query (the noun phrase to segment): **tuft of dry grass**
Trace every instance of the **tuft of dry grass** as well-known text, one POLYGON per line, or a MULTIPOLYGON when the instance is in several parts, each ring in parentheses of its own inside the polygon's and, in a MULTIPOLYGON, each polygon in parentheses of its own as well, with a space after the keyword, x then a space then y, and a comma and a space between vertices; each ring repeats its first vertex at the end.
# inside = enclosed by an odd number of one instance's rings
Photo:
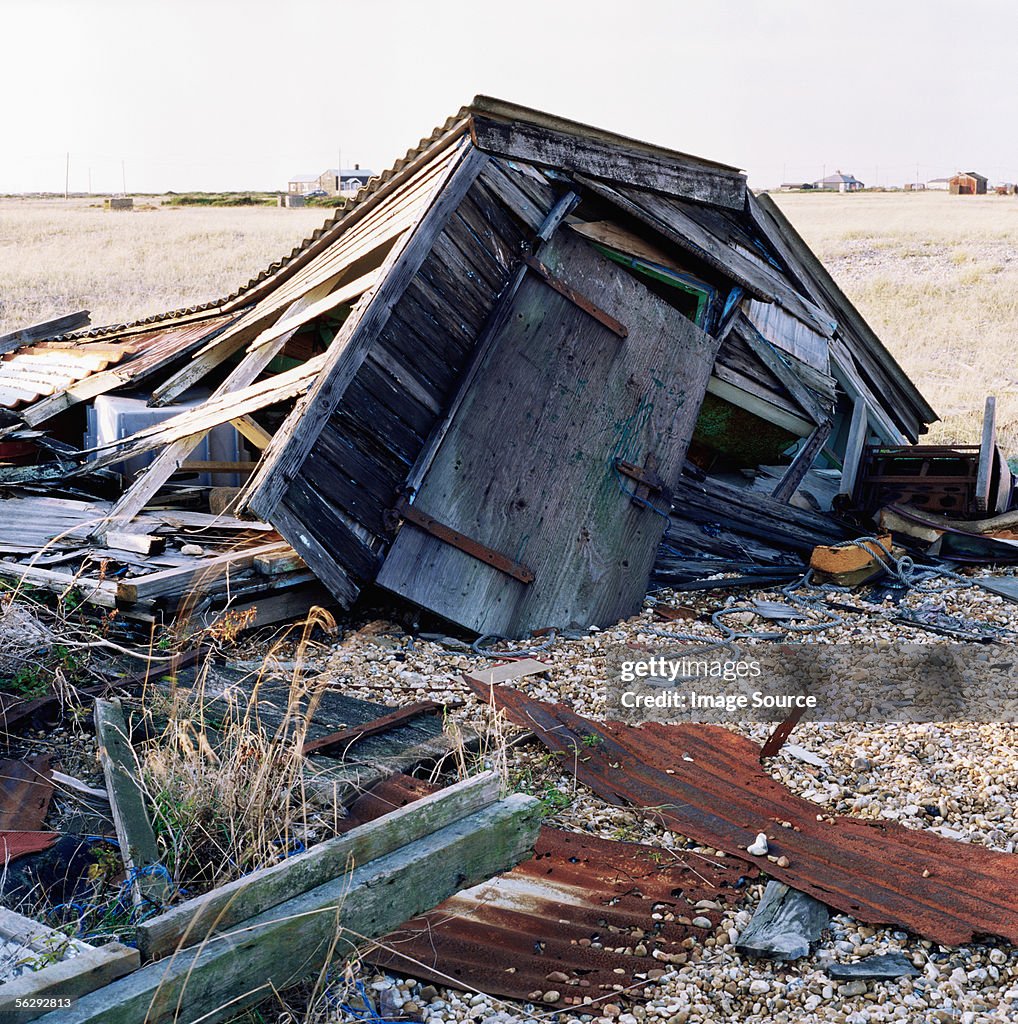
POLYGON ((806 194, 778 194, 773 197, 942 418, 925 438, 931 443, 979 443, 985 395, 996 394, 999 441, 1006 454, 1018 453, 1018 367, 1015 362, 1015 339, 1018 335, 1018 198, 1003 196, 952 196, 941 192, 920 193, 806 194))
POLYGON ((296 246, 334 214, 334 210, 314 209, 175 207, 161 205, 160 199, 137 200, 134 211, 106 211, 99 200, 0 198, 0 334, 83 308, 91 310, 93 326, 119 323, 220 298, 232 292, 296 246))
POLYGON ((154 811, 154 827, 164 851, 164 860, 176 883, 191 890, 212 888, 283 859, 297 849, 335 833, 335 819, 323 814, 305 791, 303 745, 328 680, 323 676, 305 680, 300 667, 315 628, 336 629, 331 614, 316 607, 302 624, 286 708, 277 724, 266 724, 259 712, 260 692, 268 679, 274 651, 269 651, 262 669, 249 689, 234 688, 222 694, 206 692, 210 681, 207 661, 193 691, 174 691, 169 700, 167 725, 159 742, 148 745, 140 757, 140 772, 154 811))

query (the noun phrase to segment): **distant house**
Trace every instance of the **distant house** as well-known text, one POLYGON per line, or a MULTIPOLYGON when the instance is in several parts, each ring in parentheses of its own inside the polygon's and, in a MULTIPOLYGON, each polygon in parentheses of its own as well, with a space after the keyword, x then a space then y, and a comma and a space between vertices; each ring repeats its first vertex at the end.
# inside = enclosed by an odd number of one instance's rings
POLYGON ((355 193, 368 182, 373 175, 372 171, 360 168, 360 164, 355 164, 353 169, 341 169, 331 168, 322 173, 317 180, 317 187, 331 195, 338 194, 351 194, 355 193))
POLYGON ((785 182, 780 185, 780 191, 814 190, 814 184, 810 182, 785 182))
POLYGON ((319 176, 313 175, 298 175, 289 180, 287 189, 288 193, 296 195, 306 195, 311 192, 316 191, 319 187, 319 176))
POLYGON ((959 172, 950 179, 949 190, 951 194, 966 195, 987 194, 987 178, 972 171, 959 172))
POLYGON ((813 183, 814 188, 827 191, 851 192, 860 190, 865 187, 863 183, 850 174, 844 174, 839 170, 834 173, 813 183))
POLYGON ((947 191, 949 190, 951 178, 949 177, 937 177, 926 182, 926 186, 928 190, 934 190, 947 191))
POLYGON ((904 191, 923 191, 927 190, 927 184, 920 182, 906 182, 904 185, 904 191))

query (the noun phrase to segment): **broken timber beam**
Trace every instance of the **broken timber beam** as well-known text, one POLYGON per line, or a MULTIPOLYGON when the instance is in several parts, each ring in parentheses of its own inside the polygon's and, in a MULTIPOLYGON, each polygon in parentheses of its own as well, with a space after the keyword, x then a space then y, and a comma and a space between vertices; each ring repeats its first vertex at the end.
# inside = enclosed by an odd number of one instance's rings
POLYGON ((349 869, 390 853, 495 803, 499 795, 499 779, 490 771, 465 780, 395 810, 335 838, 189 900, 139 924, 137 932, 139 946, 146 960, 160 959, 181 948, 205 942, 208 937, 338 877, 349 869))
POLYGON ((812 466, 817 457, 826 444, 833 430, 833 420, 829 419, 816 427, 794 458, 786 471, 779 481, 771 495, 775 500, 786 503, 790 500, 812 466))
POLYGON ((12 352, 32 342, 49 339, 86 326, 90 324, 90 311, 83 310, 11 332, 0 336, 0 355, 12 352))
POLYGON ((993 511, 991 499, 991 490, 996 451, 996 417, 995 396, 987 396, 985 403, 975 489, 973 500, 975 510, 979 512, 993 511))
POLYGON ((19 1024, 35 1019, 45 1013, 47 1000, 74 999, 104 986, 136 969, 140 963, 139 952, 114 941, 99 948, 92 946, 6 908, 0 908, 0 944, 5 942, 21 948, 18 958, 29 962, 32 968, 0 985, 0 1024, 10 1021, 19 1024))
POLYGON ((135 757, 129 741, 125 719, 119 702, 96 699, 94 716, 100 756, 107 785, 113 818, 124 864, 129 876, 134 875, 133 898, 136 905, 147 899, 161 904, 170 894, 173 886, 161 874, 142 874, 144 870, 160 863, 154 834, 146 811, 142 787, 137 778, 135 757))
POLYGON ((363 864, 247 920, 232 931, 151 964, 96 993, 80 999, 74 1007, 41 1017, 43 1024, 159 1024, 167 1022, 214 1024, 236 1017, 241 1010, 321 970, 335 956, 344 956, 354 947, 383 934, 462 889, 485 880, 519 862, 534 845, 541 817, 541 803, 532 797, 517 794, 475 812, 405 846, 363 864))
POLYGON ((750 956, 782 960, 794 960, 808 955, 812 944, 819 940, 822 931, 827 925, 831 916, 827 906, 816 899, 775 880, 770 880, 752 919, 735 945, 737 952, 750 956))
POLYGON ((443 711, 443 706, 431 700, 425 700, 393 711, 373 721, 326 735, 316 740, 305 742, 301 753, 306 757, 313 753, 329 753, 333 748, 343 745, 347 747, 357 740, 384 732, 422 715, 443 711))

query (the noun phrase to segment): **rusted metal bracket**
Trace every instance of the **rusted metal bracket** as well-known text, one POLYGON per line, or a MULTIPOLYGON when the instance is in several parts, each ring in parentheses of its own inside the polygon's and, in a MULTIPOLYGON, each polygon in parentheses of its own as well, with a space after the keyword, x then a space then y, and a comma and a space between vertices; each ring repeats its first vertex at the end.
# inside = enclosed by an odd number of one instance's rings
POLYGON ((628 328, 601 309, 588 298, 569 286, 558 277, 554 275, 548 267, 535 257, 531 256, 525 256, 523 261, 527 267, 535 272, 552 288, 587 313, 622 339, 628 338, 628 328))
POLYGON ((760 754, 761 763, 764 759, 774 756, 781 749, 796 725, 803 716, 805 709, 801 707, 796 707, 789 716, 776 726, 761 749, 760 754))
POLYGON ((425 700, 394 711, 370 722, 348 728, 305 743, 302 748, 302 754, 306 757, 313 753, 326 753, 342 746, 346 749, 357 740, 382 733, 411 721, 422 715, 443 711, 444 707, 436 702, 425 700))
POLYGON ((395 511, 401 518, 431 535, 525 584, 532 583, 536 578, 534 572, 526 566, 437 520, 402 499, 396 505, 395 511))
POLYGON ((633 480, 637 485, 632 497, 636 503, 658 507, 650 498, 662 499, 665 506, 663 511, 667 512, 670 508, 670 494, 664 482, 656 472, 658 460, 651 452, 645 459, 643 467, 617 457, 614 463, 616 470, 621 474, 633 480))

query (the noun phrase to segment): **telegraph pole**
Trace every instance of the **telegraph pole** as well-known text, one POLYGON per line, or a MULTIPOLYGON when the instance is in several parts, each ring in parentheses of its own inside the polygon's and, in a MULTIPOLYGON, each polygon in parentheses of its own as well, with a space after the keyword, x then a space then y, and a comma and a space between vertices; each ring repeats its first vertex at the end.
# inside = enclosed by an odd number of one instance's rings
POLYGON ((65 188, 64 195, 65 201, 69 196, 69 152, 66 153, 65 172, 65 188))

